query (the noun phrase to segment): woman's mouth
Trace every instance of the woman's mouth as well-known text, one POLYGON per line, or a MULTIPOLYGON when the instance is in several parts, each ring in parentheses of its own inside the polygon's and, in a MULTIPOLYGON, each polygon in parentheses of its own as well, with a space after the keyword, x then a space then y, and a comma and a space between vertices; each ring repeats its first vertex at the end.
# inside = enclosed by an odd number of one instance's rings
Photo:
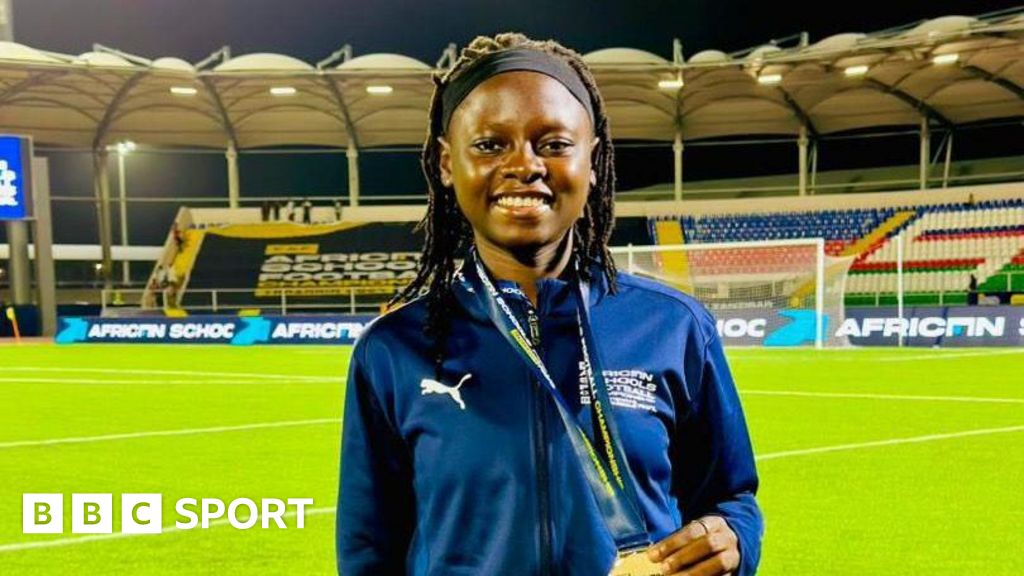
POLYGON ((535 217, 551 210, 551 201, 550 197, 539 195, 523 195, 507 194, 499 197, 493 202, 499 211, 513 217, 535 217))

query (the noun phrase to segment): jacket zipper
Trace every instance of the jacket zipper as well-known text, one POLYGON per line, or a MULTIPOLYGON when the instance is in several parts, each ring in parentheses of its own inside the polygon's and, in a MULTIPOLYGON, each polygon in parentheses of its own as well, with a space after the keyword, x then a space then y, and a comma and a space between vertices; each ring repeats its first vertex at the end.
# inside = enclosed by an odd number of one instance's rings
MULTIPOLYGON (((535 456, 537 464, 538 499, 540 520, 539 524, 540 554, 540 574, 545 575, 550 574, 552 552, 549 501, 549 472, 547 464, 545 408, 543 395, 538 392, 541 384, 531 377, 534 390, 534 408, 535 415, 534 422, 535 456)), ((527 302, 526 307, 531 343, 538 354, 542 354, 541 347, 539 319, 533 307, 527 302)))

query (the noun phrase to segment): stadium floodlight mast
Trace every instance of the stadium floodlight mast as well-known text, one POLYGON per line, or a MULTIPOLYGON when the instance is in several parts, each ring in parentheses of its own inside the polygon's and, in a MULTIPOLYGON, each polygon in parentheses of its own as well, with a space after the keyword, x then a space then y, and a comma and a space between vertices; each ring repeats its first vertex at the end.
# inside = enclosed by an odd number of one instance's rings
POLYGON ((119 183, 119 207, 121 244, 124 251, 122 258, 123 284, 127 287, 130 282, 130 264, 128 258, 128 250, 129 242, 128 237, 126 175, 125 159, 127 155, 136 150, 137 146, 133 141, 128 140, 117 143, 113 148, 117 151, 119 183))

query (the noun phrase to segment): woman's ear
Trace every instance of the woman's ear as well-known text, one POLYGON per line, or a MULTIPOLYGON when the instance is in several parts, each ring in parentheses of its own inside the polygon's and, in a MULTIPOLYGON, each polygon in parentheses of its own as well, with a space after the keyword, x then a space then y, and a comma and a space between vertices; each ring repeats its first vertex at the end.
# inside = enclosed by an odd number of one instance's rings
POLYGON ((596 172, 593 167, 595 159, 595 155, 598 149, 600 142, 600 137, 595 136, 591 143, 591 168, 590 172, 589 179, 591 186, 596 186, 597 182, 596 176, 596 172))
POLYGON ((452 187, 451 148, 449 143, 442 135, 436 139, 440 145, 439 164, 440 173, 442 182, 445 187, 452 187))

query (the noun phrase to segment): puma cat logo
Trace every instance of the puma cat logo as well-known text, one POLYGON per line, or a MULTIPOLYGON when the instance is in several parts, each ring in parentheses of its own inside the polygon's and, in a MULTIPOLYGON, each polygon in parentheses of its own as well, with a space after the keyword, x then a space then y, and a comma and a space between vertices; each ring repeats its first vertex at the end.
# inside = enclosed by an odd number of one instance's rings
POLYGON ((421 395, 434 394, 448 394, 459 406, 464 411, 466 407, 461 395, 460 389, 464 382, 472 377, 470 373, 462 377, 457 385, 453 386, 448 386, 442 383, 432 379, 423 379, 420 385, 422 390, 421 395))

